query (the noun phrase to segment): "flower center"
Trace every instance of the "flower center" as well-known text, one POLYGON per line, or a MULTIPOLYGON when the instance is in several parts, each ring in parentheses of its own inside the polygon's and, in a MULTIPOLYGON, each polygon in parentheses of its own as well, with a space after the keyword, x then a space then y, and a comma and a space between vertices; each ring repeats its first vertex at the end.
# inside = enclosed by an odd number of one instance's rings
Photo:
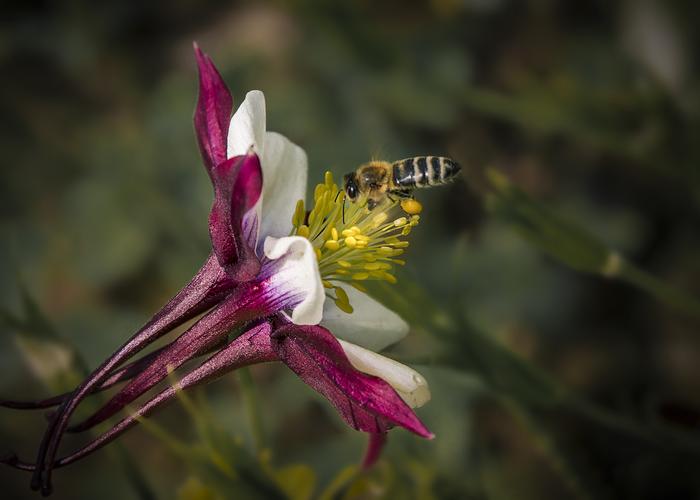
POLYGON ((305 237, 311 242, 315 250, 324 287, 328 290, 327 296, 336 302, 339 308, 350 314, 353 310, 346 292, 339 284, 345 283, 361 291, 366 292, 362 282, 368 280, 380 280, 397 283, 393 272, 395 265, 404 265, 405 261, 398 258, 410 244, 404 239, 419 222, 419 215, 402 215, 398 201, 387 198, 370 211, 367 207, 367 196, 362 194, 354 203, 346 200, 343 192, 335 182, 331 172, 325 172, 325 182, 317 185, 314 191, 314 205, 307 218, 303 199, 298 201, 292 220, 294 228, 291 234, 305 237))

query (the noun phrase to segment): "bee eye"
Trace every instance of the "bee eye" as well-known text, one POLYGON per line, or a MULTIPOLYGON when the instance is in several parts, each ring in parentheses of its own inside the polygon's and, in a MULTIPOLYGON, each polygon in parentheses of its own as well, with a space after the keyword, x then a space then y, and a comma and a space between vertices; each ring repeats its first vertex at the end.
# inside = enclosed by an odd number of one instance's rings
POLYGON ((346 190, 347 195, 350 199, 354 199, 357 195, 357 191, 354 185, 349 185, 346 190))

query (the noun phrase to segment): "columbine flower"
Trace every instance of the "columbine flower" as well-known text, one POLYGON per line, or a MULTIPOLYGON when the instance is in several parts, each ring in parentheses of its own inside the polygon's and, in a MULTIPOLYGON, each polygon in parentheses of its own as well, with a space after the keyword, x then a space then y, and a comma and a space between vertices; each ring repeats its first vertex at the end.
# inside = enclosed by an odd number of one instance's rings
POLYGON ((67 465, 102 447, 175 396, 176 392, 211 380, 237 368, 261 362, 281 361, 331 402, 350 426, 370 434, 370 445, 364 463, 369 465, 377 458, 387 430, 398 425, 426 438, 433 437, 410 408, 423 405, 430 397, 426 381, 412 369, 373 352, 401 339, 409 329, 402 319, 364 293, 363 281, 374 279, 396 281, 391 272, 408 243, 402 240, 418 222, 418 217, 392 216, 396 205, 389 200, 370 212, 360 204, 348 204, 343 217, 343 199, 329 172, 314 192, 314 204, 307 216, 304 206, 307 171, 306 153, 280 134, 266 131, 264 97, 260 91, 251 91, 231 119, 232 97, 209 57, 194 46, 200 73, 199 97, 194 118, 196 134, 215 197, 209 220, 213 252, 189 284, 71 393, 31 404, 5 401, 5 406, 24 407, 58 406, 48 425, 35 464, 21 462, 14 455, 3 461, 18 468, 33 471, 32 487, 50 493, 52 469, 67 465), (55 457, 64 432, 83 432, 117 414, 187 361, 206 354, 210 357, 83 448, 62 458, 55 457), (80 402, 90 394, 129 380, 107 403, 85 420, 69 427, 70 418, 80 402), (129 364, 124 363, 161 336, 202 313, 202 317, 171 343, 129 364), (244 332, 229 342, 229 332, 244 332))

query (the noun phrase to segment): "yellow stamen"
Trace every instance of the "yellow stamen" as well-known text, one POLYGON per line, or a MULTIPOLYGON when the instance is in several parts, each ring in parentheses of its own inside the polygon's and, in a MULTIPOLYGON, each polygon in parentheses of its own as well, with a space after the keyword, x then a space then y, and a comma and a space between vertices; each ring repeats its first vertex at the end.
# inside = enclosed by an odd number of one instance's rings
POLYGON ((336 299, 335 302, 338 308, 343 311, 349 314, 353 313, 354 310, 352 306, 349 301, 345 302, 336 299))
POLYGON ((304 202, 303 200, 298 200, 295 209, 292 220, 293 226, 297 227, 301 226, 304 222, 305 217, 304 202))
POLYGON ((422 209, 422 204, 414 199, 406 199, 401 201, 401 207, 407 214, 414 215, 421 213, 422 209))
POLYGON ((324 247, 332 251, 337 250, 340 248, 340 244, 335 240, 329 240, 325 242, 324 247))
POLYGON ((360 282, 371 280, 380 280, 395 284, 396 278, 392 273, 395 265, 404 265, 405 261, 393 258, 402 254, 409 244, 404 238, 420 220, 419 214, 422 209, 420 203, 414 200, 393 201, 387 198, 372 210, 368 210, 366 195, 353 202, 347 200, 339 187, 334 181, 331 172, 326 172, 324 182, 315 186, 313 207, 307 216, 303 201, 297 202, 292 219, 294 228, 292 234, 307 238, 313 245, 321 274, 323 286, 328 290, 333 289, 336 295, 327 295, 342 310, 349 313, 353 310, 346 292, 338 285, 344 283, 366 293, 367 289, 360 282))
POLYGON ((384 223, 388 218, 388 214, 387 216, 386 212, 381 212, 373 217, 372 222, 374 228, 378 227, 384 223))
POLYGON ((391 274, 387 272, 386 272, 384 273, 383 274, 383 278, 390 283, 395 284, 397 281, 396 277, 391 274))
MULTIPOLYGON (((377 262, 374 262, 363 265, 364 269, 372 271, 376 270, 383 269, 384 264, 382 263, 377 262)), ((387 264, 387 268, 391 268, 387 264)))
POLYGON ((351 282, 350 284, 356 289, 361 292, 366 293, 368 292, 367 288, 360 284, 356 282, 351 282))

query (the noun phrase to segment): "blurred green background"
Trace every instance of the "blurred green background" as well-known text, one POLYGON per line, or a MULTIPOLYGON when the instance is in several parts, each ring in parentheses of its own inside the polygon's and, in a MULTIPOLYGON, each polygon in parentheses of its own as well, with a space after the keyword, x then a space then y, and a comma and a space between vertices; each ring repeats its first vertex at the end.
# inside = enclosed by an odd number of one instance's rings
MULTIPOLYGON (((71 386, 116 348, 190 278, 209 251, 206 221, 212 190, 199 158, 191 121, 197 86, 192 40, 212 55, 239 104, 248 89, 260 88, 267 96, 268 128, 285 134, 308 151, 312 184, 329 168, 338 176, 373 156, 392 160, 420 154, 449 155, 464 165, 463 179, 452 186, 418 193, 425 208, 398 285, 374 287, 373 292, 412 323, 412 335, 388 354, 416 367, 429 379, 434 399, 418 413, 437 436, 431 443, 394 430, 380 465, 368 475, 354 472, 366 439, 345 426, 329 406, 285 368, 277 365, 252 368, 250 376, 230 375, 164 411, 111 447, 56 474, 54 499, 195 498, 351 498, 529 499, 556 498, 688 499, 700 497, 700 167, 699 4, 689 1, 578 2, 486 0, 229 2, 225 1, 71 2, 4 2, 0 19, 0 277, 1 398, 43 397, 71 386)), ((44 413, 1 410, 0 453, 12 450, 31 460, 45 425, 44 413)), ((2 468, 3 498, 32 498, 27 474, 2 468)), ((66 450, 86 441, 70 436, 63 441, 66 450)))

